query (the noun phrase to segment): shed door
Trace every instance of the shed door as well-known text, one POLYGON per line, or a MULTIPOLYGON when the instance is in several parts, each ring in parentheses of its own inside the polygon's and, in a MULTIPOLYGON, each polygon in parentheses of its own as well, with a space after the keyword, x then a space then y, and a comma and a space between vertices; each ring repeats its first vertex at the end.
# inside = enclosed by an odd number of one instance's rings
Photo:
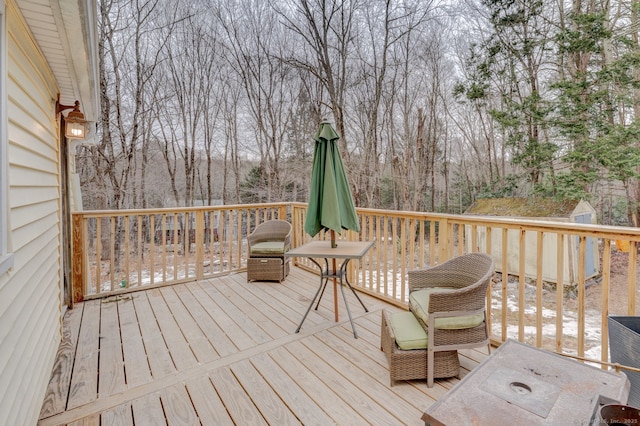
MULTIPOLYGON (((594 245, 595 241, 592 237, 587 237, 586 241, 585 264, 585 276, 590 277, 596 274, 597 270, 596 272, 594 257, 594 245)), ((590 212, 585 214, 577 215, 575 218, 575 222, 578 223, 591 224, 591 216, 590 212)))

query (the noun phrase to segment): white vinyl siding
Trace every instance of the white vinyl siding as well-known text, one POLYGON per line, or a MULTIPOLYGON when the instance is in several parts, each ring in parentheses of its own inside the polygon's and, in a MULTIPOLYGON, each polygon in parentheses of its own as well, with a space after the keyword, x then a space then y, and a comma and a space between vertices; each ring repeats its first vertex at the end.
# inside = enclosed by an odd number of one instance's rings
POLYGON ((7 156, 7 138, 6 125, 7 121, 6 108, 7 104, 6 85, 6 41, 5 4, 4 0, 0 0, 0 124, 0 230, 0 275, 6 273, 13 265, 13 255, 10 251, 8 236, 9 225, 8 224, 8 200, 7 195, 8 191, 7 170, 8 165, 7 156))
POLYGON ((0 424, 15 425, 36 424, 60 339, 61 303, 61 251, 59 146, 55 114, 56 84, 48 65, 34 43, 12 0, 6 0, 7 47, 6 92, 8 174, 8 237, 14 257, 14 266, 0 277, 0 424))

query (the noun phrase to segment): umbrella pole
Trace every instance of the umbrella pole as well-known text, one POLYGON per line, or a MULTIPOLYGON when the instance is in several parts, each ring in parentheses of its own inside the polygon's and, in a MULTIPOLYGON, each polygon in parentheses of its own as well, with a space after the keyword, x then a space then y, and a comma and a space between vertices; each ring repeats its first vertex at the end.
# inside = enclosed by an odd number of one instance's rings
POLYGON ((336 275, 336 273, 337 265, 335 257, 332 259, 333 273, 333 280, 334 300, 334 304, 335 322, 339 322, 338 307, 337 282, 336 275))
MULTIPOLYGON (((334 303, 334 310, 335 322, 339 322, 338 306, 337 283, 336 275, 337 271, 337 263, 335 258, 332 259, 333 275, 333 281, 334 303)), ((335 231, 330 229, 331 247, 336 249, 337 245, 335 239, 335 231)))

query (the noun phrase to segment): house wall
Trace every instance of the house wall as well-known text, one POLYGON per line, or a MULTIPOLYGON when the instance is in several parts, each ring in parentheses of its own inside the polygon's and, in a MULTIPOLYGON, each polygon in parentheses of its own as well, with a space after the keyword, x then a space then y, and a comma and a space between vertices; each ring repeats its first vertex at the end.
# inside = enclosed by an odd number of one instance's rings
POLYGON ((49 66, 35 44, 13 1, 6 2, 6 17, 7 67, 6 74, 7 116, 9 207, 8 231, 9 247, 15 257, 14 267, 0 277, 0 425, 27 425, 36 424, 61 336, 61 250, 59 145, 55 111, 55 102, 58 90, 49 66))

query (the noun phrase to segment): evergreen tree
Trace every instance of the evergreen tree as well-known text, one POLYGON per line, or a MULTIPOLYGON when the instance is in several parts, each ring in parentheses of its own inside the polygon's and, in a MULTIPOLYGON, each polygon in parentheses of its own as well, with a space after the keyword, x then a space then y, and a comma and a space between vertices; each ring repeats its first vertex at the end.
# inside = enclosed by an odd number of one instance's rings
POLYGON ((579 9, 581 2, 577 1, 568 21, 569 25, 559 33, 557 44, 561 63, 566 64, 560 75, 560 79, 551 86, 556 92, 554 126, 567 143, 564 152, 563 162, 569 165, 568 171, 558 176, 553 183, 559 195, 565 198, 590 198, 593 183, 600 179, 613 179, 621 181, 627 187, 630 179, 637 178, 640 161, 638 123, 633 121, 625 111, 631 110, 632 102, 631 95, 638 86, 638 81, 633 78, 634 69, 639 65, 637 54, 630 53, 619 56, 616 60, 611 59, 607 50, 615 46, 619 52, 630 42, 623 37, 614 37, 608 26, 606 11, 589 8, 586 12, 579 9))

